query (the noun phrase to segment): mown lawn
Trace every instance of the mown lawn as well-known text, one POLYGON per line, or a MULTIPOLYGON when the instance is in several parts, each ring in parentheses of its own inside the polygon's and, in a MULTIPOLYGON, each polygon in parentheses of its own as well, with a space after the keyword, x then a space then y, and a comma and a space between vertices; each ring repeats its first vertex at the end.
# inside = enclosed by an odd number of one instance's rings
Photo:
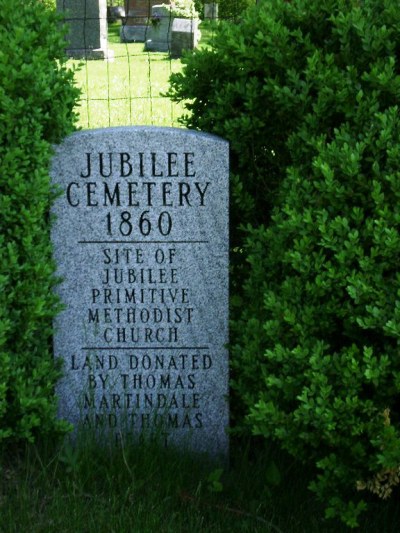
POLYGON ((144 52, 144 43, 119 43, 119 24, 112 24, 109 29, 109 47, 114 53, 114 59, 110 61, 70 61, 76 69, 76 81, 82 92, 82 96, 79 111, 79 128, 92 128, 127 125, 177 126, 179 117, 182 112, 182 107, 163 95, 168 90, 168 80, 171 73, 182 69, 181 59, 171 59, 167 53, 144 52))

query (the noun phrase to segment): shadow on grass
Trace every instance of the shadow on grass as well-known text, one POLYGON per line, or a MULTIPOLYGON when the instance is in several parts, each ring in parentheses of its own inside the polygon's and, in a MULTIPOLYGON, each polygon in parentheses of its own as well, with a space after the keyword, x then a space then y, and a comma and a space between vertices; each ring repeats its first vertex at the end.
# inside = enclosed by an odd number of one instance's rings
MULTIPOLYGON (((5 533, 28 531, 35 533, 44 531, 71 532, 172 532, 228 532, 336 533, 347 530, 341 523, 324 521, 322 507, 307 488, 311 472, 301 468, 286 455, 263 442, 233 440, 230 468, 224 471, 201 456, 186 455, 163 449, 153 442, 117 448, 102 448, 93 442, 85 441, 78 447, 56 445, 49 443, 2 451, 0 494, 0 530, 5 533)), ((397 504, 380 502, 372 504, 359 532, 397 531, 400 518, 397 504)))

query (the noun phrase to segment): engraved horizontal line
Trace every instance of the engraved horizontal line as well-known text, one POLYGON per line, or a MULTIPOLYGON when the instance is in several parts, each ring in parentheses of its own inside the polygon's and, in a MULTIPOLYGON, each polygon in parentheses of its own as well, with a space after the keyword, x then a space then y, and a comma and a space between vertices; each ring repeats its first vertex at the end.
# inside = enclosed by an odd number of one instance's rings
POLYGON ((174 240, 170 241, 160 240, 142 241, 136 240, 93 240, 89 241, 85 240, 80 240, 82 241, 78 241, 78 244, 181 244, 179 243, 186 244, 207 244, 210 242, 207 240, 174 240))
POLYGON ((93 346, 91 347, 82 347, 81 349, 86 351, 95 350, 123 350, 128 351, 141 350, 145 350, 149 351, 154 350, 209 350, 209 346, 200 346, 190 347, 192 346, 174 347, 169 346, 163 347, 138 347, 134 346, 128 347, 99 347, 93 346))

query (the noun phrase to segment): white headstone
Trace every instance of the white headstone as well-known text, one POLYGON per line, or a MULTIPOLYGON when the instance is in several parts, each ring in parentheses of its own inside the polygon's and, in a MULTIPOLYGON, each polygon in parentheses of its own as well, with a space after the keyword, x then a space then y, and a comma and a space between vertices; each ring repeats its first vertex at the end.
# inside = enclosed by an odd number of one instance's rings
POLYGON ((145 50, 152 51, 166 52, 170 49, 171 37, 171 30, 174 18, 171 6, 167 5, 156 5, 152 7, 152 14, 146 35, 145 50))
POLYGON ((51 232, 59 277, 63 279, 58 291, 65 308, 55 322, 54 355, 64 360, 64 376, 58 387, 61 417, 96 434, 111 433, 113 438, 135 439, 140 433, 154 434, 166 444, 226 457, 228 449, 228 356, 226 347, 228 340, 228 143, 218 137, 182 129, 143 127, 126 127, 83 131, 71 135, 56 149, 51 172, 53 182, 61 191, 53 209, 56 218, 51 232))
POLYGON ((195 19, 190 19, 174 18, 171 29, 171 37, 170 52, 173 57, 181 57, 184 50, 190 50, 196 47, 199 40, 198 21, 195 19))

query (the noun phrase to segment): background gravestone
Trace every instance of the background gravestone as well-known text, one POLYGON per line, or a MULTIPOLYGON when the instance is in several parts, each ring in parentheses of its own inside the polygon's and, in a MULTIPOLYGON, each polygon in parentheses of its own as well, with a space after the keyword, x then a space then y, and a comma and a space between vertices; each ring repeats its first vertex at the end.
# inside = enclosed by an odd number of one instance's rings
POLYGON ((197 20, 191 19, 175 18, 173 21, 171 31, 171 45, 170 52, 173 57, 181 57, 184 50, 190 50, 196 47, 199 39, 198 22, 197 20))
MULTIPOLYGON (((153 6, 159 3, 159 0, 128 0, 127 5, 125 21, 121 27, 120 34, 121 42, 145 42, 150 23, 150 20, 153 6)), ((169 0, 165 0, 164 4, 169 4, 169 0)))
POLYGON ((166 52, 170 49, 171 29, 174 18, 170 6, 164 5, 154 5, 152 9, 151 23, 149 25, 146 36, 145 46, 145 50, 152 51, 166 52))
POLYGON ((218 18, 218 3, 208 3, 204 4, 204 19, 215 20, 219 19, 218 18))
POLYGON ((110 23, 114 23, 118 21, 122 21, 126 16, 125 8, 122 6, 112 6, 108 5, 107 8, 107 22, 110 23))
POLYGON ((193 450, 226 456, 228 448, 226 429, 228 425, 228 358, 226 346, 228 339, 228 143, 218 137, 181 129, 142 127, 128 127, 83 131, 71 135, 56 150, 51 172, 54 184, 62 190, 54 206, 55 222, 51 233, 59 275, 64 279, 58 290, 66 309, 57 318, 54 346, 56 356, 64 359, 65 376, 59 385, 60 416, 97 433, 110 432, 117 441, 123 434, 133 438, 141 433, 156 433, 168 445, 187 446, 193 450))
POLYGON ((170 51, 173 57, 180 57, 184 49, 192 49, 197 46, 200 36, 197 19, 186 19, 174 17, 171 6, 165 5, 156 5, 152 7, 152 14, 151 21, 146 33, 145 50, 159 52, 163 52, 170 51))
POLYGON ((57 0, 57 10, 63 13, 65 17, 64 21, 68 24, 69 30, 67 37, 67 46, 66 53, 70 56, 75 58, 98 59, 109 59, 113 57, 112 51, 108 50, 107 31, 107 11, 106 0, 57 0))

